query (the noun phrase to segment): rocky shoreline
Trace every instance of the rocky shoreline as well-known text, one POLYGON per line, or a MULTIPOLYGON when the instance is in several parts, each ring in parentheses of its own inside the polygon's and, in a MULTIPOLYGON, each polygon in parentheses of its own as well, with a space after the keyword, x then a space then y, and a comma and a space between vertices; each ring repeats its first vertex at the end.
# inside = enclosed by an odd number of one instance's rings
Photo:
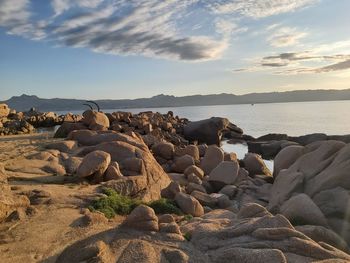
MULTIPOLYGON (((11 262, 11 256, 29 262, 36 262, 38 257, 46 262, 282 262, 349 262, 350 226, 348 214, 350 197, 350 155, 349 136, 334 137, 320 134, 300 137, 272 134, 255 139, 244 134, 243 130, 223 118, 216 117, 194 123, 170 113, 164 114, 149 112, 134 114, 126 112, 105 113, 88 109, 83 115, 58 118, 47 114, 35 116, 30 122, 39 127, 44 123, 61 124, 52 139, 27 153, 4 161, 4 169, 0 170, 1 178, 0 207, 0 225, 8 227, 0 241, 4 257, 3 262, 11 262), (23 255, 15 255, 16 241, 8 241, 9 236, 14 236, 13 224, 26 224, 27 229, 38 230, 35 226, 44 210, 48 218, 39 222, 44 226, 50 222, 50 210, 60 207, 72 214, 73 222, 61 223, 61 232, 71 237, 70 241, 60 243, 54 254, 42 248, 36 248, 37 259, 23 255), (223 139, 248 142, 249 153, 240 161, 235 153, 225 152, 219 146, 223 139), (115 217, 108 219, 106 209, 120 211, 120 203, 116 208, 116 199, 135 206, 130 213, 117 222, 115 217), (182 214, 156 213, 158 208, 147 204, 160 201, 179 210, 182 214), (274 169, 270 172, 261 157, 274 158, 274 169), (85 209, 93 203, 97 204, 91 210, 85 209), (105 189, 113 192, 106 196, 105 189)), ((25 246, 30 240, 24 235, 23 240, 25 246)), ((5 118, 12 120, 9 112, 5 118)), ((55 216, 60 217, 60 209, 55 216)))

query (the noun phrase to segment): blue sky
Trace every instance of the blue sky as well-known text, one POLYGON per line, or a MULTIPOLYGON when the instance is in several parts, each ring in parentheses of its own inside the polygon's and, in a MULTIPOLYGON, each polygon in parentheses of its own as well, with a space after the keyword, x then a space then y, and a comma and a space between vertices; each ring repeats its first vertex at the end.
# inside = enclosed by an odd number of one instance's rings
POLYGON ((57 97, 68 98, 103 99, 150 97, 161 93, 178 96, 196 94, 228 93, 241 94, 256 92, 281 91, 304 89, 350 89, 350 0, 144 0, 0 0, 0 100, 25 93, 47 98, 57 97))

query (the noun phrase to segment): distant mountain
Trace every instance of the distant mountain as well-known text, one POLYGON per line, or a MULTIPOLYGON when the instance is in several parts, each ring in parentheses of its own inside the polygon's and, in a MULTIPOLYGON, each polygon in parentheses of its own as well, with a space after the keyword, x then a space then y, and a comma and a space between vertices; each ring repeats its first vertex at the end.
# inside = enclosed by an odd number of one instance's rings
MULTIPOLYGON (((116 109, 139 108, 162 107, 200 106, 213 105, 247 104, 266 103, 291 102, 316 101, 350 100, 350 89, 345 90, 309 90, 280 92, 258 93, 252 93, 244 95, 224 94, 202 95, 198 95, 178 97, 162 94, 149 98, 113 100, 96 100, 102 109, 116 109)), ((61 98, 45 99, 35 96, 23 95, 19 96, 14 96, 8 100, 3 102, 9 105, 9 107, 21 111, 26 111, 33 107, 40 111, 64 111, 83 110, 88 108, 82 104, 87 100, 79 99, 59 99, 61 98)))

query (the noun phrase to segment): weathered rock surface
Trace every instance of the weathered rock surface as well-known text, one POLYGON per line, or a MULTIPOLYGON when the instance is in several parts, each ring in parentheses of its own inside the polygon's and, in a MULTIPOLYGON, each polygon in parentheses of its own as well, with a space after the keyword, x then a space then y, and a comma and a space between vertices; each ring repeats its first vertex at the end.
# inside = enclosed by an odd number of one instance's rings
POLYGON ((271 172, 270 171, 267 167, 261 156, 258 155, 253 153, 247 153, 243 159, 244 167, 249 173, 250 176, 259 175, 264 175, 271 176, 271 172))
POLYGON ((155 213, 153 209, 149 207, 144 205, 141 205, 137 207, 128 215, 123 224, 125 226, 139 230, 146 231, 158 231, 159 229, 158 222, 158 218, 155 213))
POLYGON ((0 166, 0 222, 1 222, 8 217, 11 213, 17 209, 29 207, 30 203, 29 199, 25 196, 23 195, 17 196, 13 194, 7 182, 7 177, 4 170, 4 168, 1 163, 0 166))
POLYGON ((194 165, 194 160, 192 156, 186 154, 186 155, 179 157, 176 158, 171 168, 172 168, 172 171, 179 173, 184 173, 185 170, 189 167, 193 165, 194 165))
POLYGON ((193 122, 188 123, 184 128, 184 135, 187 140, 193 141, 197 141, 200 143, 205 143, 209 145, 215 144, 220 145, 222 134, 224 130, 229 130, 235 132, 240 135, 244 132, 241 129, 234 125, 230 123, 228 119, 224 118, 214 117, 209 119, 193 122))
POLYGON ((82 121, 89 129, 94 130, 105 130, 109 128, 110 124, 108 117, 102 112, 99 112, 91 110, 88 110, 83 113, 83 117, 82 121))
POLYGON ((111 158, 110 154, 103 151, 98 151, 98 150, 92 152, 88 154, 83 158, 82 162, 78 168, 77 172, 77 176, 83 178, 93 176, 94 178, 92 179, 99 181, 103 181, 103 176, 108 167, 109 163, 111 162, 111 158))
MULTIPOLYGON (((255 214, 251 212, 248 217, 237 218, 234 213, 226 210, 214 210, 199 218, 192 220, 181 225, 181 232, 190 237, 189 241, 180 240, 178 234, 171 234, 160 232, 154 233, 120 229, 110 230, 72 245, 64 250, 58 258, 56 262, 79 262, 97 259, 101 262, 143 262, 147 263, 174 262, 197 262, 202 263, 245 262, 249 263, 262 262, 348 262, 350 258, 347 254, 321 241, 314 241, 293 227, 286 218, 280 215, 273 216, 261 207, 255 207, 254 211, 261 211, 255 214), (102 242, 103 246, 95 247, 102 242)), ((252 209, 254 204, 250 204, 252 209)), ((244 208, 249 211, 249 207, 244 208)))
POLYGON ((224 151, 220 148, 214 145, 210 145, 212 146, 209 146, 201 162, 200 166, 206 175, 209 175, 212 170, 222 162, 224 161, 224 151))
POLYGON ((238 174, 239 170, 239 165, 237 161, 233 162, 234 161, 224 161, 219 164, 215 169, 213 169, 209 175, 209 181, 218 182, 223 183, 223 186, 226 185, 234 184, 237 179, 238 174))
POLYGON ((196 217, 201 216, 205 213, 204 212, 202 205, 199 203, 200 202, 193 197, 184 193, 179 192, 179 193, 176 194, 175 199, 176 202, 180 208, 185 214, 189 214, 196 217))
POLYGON ((276 174, 276 178, 271 190, 268 208, 274 212, 284 212, 290 219, 297 217, 297 221, 303 221, 303 224, 319 225, 329 227, 349 243, 350 241, 350 230, 348 221, 350 180, 349 181, 350 162, 349 164, 350 152, 350 145, 339 141, 325 140, 327 141, 318 141, 305 146, 303 148, 292 146, 286 148, 275 157, 277 161, 276 165, 280 171, 276 174))

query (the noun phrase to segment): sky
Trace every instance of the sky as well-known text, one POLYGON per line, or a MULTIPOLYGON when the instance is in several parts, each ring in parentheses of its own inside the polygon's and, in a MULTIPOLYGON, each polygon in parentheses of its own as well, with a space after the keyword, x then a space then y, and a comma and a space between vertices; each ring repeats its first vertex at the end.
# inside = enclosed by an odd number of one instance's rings
POLYGON ((236 94, 307 89, 350 89, 350 0, 0 0, 0 100, 5 100, 15 95, 27 94, 48 98, 115 99, 149 97, 160 94, 181 96, 197 94, 231 93, 236 94))

